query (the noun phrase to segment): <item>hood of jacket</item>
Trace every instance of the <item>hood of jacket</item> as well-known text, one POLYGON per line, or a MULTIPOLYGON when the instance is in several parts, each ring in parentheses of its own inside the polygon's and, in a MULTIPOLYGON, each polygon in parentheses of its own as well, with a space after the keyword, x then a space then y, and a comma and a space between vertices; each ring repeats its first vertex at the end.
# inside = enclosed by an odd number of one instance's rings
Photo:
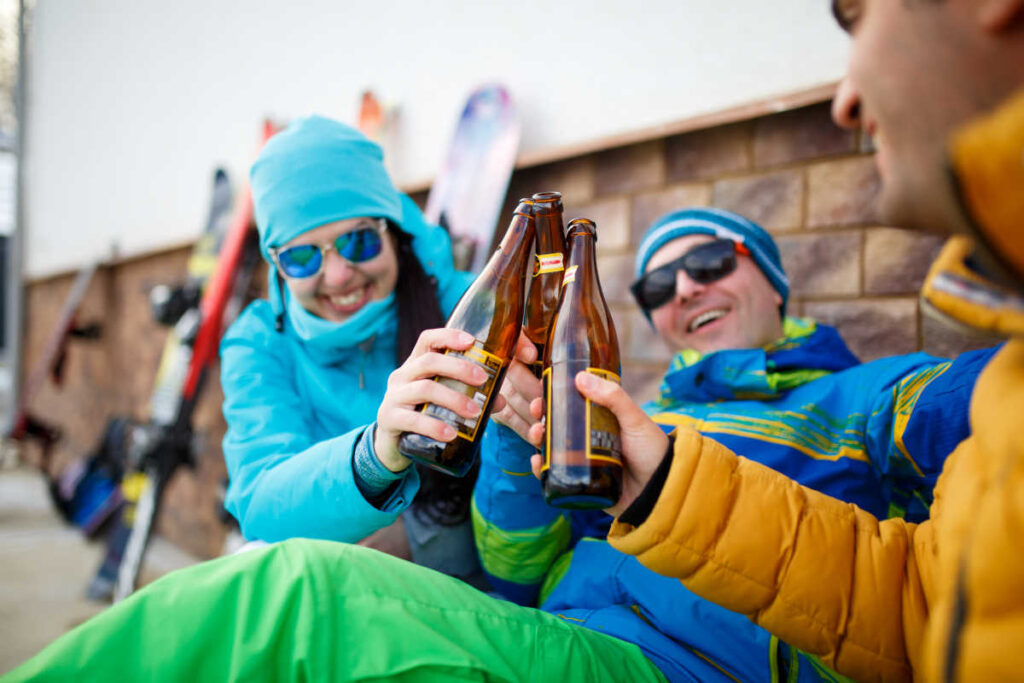
POLYGON ((833 327, 818 324, 811 319, 786 317, 783 326, 785 337, 764 348, 723 350, 704 355, 691 350, 685 350, 674 357, 661 386, 661 396, 657 402, 660 407, 668 407, 677 402, 709 402, 723 400, 769 399, 828 374, 856 366, 859 362, 833 327))
POLYGON ((996 256, 1015 283, 1002 285, 986 275, 972 260, 976 242, 971 238, 959 236, 950 239, 931 268, 922 292, 925 311, 998 337, 1024 336, 1024 89, 995 111, 966 125, 953 136, 950 146, 950 166, 959 190, 963 209, 971 221, 977 237, 996 256))

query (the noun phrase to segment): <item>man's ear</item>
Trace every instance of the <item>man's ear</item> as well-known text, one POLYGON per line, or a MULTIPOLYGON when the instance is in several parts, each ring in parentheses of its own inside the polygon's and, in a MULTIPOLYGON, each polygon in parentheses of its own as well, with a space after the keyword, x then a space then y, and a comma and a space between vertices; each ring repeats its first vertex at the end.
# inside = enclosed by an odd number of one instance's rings
POLYGON ((1024 24, 1024 0, 981 0, 978 5, 976 15, 979 25, 985 30, 991 33, 1001 33, 1010 29, 1019 24, 1024 24))

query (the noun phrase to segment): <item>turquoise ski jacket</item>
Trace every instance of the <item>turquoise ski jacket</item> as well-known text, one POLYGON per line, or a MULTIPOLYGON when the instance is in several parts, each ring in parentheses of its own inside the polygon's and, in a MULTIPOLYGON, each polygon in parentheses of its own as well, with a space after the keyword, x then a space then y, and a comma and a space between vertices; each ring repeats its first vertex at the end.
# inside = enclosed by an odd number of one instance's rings
MULTIPOLYGON (((681 353, 666 374, 661 398, 644 407, 669 432, 677 424, 690 424, 742 455, 780 470, 804 484, 881 514, 925 515, 933 484, 946 456, 968 432, 967 405, 976 376, 995 350, 968 353, 951 362, 918 353, 859 365, 834 329, 805 320, 786 319, 787 338, 767 349, 724 351, 702 357, 681 353)), ((534 450, 506 428, 494 424, 484 436, 481 469, 473 500, 474 529, 482 563, 494 588, 519 604, 534 604, 569 621, 636 643, 671 681, 715 681, 838 680, 837 676, 813 658, 782 643, 744 617, 696 597, 676 579, 660 576, 603 541, 611 518, 600 512, 565 512, 545 505, 539 482, 530 474, 529 456, 534 450)))
MULTIPOLYGON (((277 307, 262 299, 245 308, 221 342, 221 378, 224 394, 223 410, 228 429, 222 444, 230 480, 224 506, 238 521, 245 539, 274 542, 295 536, 353 542, 390 523, 410 504, 420 484, 414 467, 379 510, 366 501, 354 483, 352 460, 355 444, 365 429, 374 422, 390 374, 395 368, 397 318, 392 301, 369 320, 356 321, 361 330, 351 331, 351 320, 339 325, 315 319, 292 302, 285 287, 279 290, 287 313, 283 331, 275 331, 277 307), (372 335, 360 334, 372 326, 372 335)), ((412 200, 403 195, 401 229, 413 235, 413 249, 427 272, 437 280, 437 293, 443 314, 448 315, 472 280, 472 275, 454 270, 447 233, 442 228, 427 224, 412 200)))

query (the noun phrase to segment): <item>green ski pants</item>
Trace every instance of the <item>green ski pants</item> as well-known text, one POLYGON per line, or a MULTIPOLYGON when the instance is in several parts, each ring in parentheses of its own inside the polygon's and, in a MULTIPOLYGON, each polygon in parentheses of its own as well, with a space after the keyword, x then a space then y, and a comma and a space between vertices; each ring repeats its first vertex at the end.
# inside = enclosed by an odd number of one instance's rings
POLYGON ((554 615, 491 598, 458 580, 361 546, 297 539, 171 573, 68 633, 2 679, 3 683, 58 680, 109 681, 387 681, 628 682, 665 681, 662 675, 637 646, 569 623, 554 615))

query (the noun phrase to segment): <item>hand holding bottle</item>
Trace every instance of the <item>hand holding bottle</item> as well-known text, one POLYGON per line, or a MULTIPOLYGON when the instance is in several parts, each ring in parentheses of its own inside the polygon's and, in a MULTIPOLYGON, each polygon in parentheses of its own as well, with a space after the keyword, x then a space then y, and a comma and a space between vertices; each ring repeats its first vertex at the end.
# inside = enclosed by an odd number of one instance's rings
POLYGON ((474 344, 473 336, 463 331, 447 328, 424 330, 407 360, 389 376, 386 391, 378 411, 374 447, 377 457, 391 471, 398 472, 408 467, 412 460, 399 453, 397 445, 399 436, 403 431, 419 434, 447 443, 456 437, 454 427, 420 410, 421 404, 432 403, 452 411, 465 418, 474 418, 479 415, 480 406, 470 398, 438 382, 433 381, 435 377, 448 377, 472 386, 478 386, 487 379, 487 374, 477 365, 467 360, 445 353, 446 349, 464 351, 474 344))
POLYGON ((537 358, 537 349, 524 333, 520 335, 517 344, 516 354, 507 371, 500 392, 505 401, 505 406, 492 414, 492 419, 516 432, 522 439, 527 440, 530 427, 538 421, 530 411, 530 403, 542 395, 541 383, 534 373, 532 366, 537 358))
MULTIPOLYGON (((621 440, 623 473, 622 493, 616 504, 606 510, 609 514, 618 515, 628 507, 642 491, 661 462, 668 446, 668 437, 663 430, 644 413, 619 384, 606 380, 587 372, 580 372, 575 377, 575 386, 583 396, 609 409, 619 422, 621 440)), ((530 428, 528 441, 540 449, 544 439, 544 425, 538 422, 530 428)), ((543 457, 538 454, 531 457, 531 465, 534 475, 540 478, 543 457)), ((531 404, 531 412, 538 420, 544 411, 543 399, 536 399, 531 404)))

